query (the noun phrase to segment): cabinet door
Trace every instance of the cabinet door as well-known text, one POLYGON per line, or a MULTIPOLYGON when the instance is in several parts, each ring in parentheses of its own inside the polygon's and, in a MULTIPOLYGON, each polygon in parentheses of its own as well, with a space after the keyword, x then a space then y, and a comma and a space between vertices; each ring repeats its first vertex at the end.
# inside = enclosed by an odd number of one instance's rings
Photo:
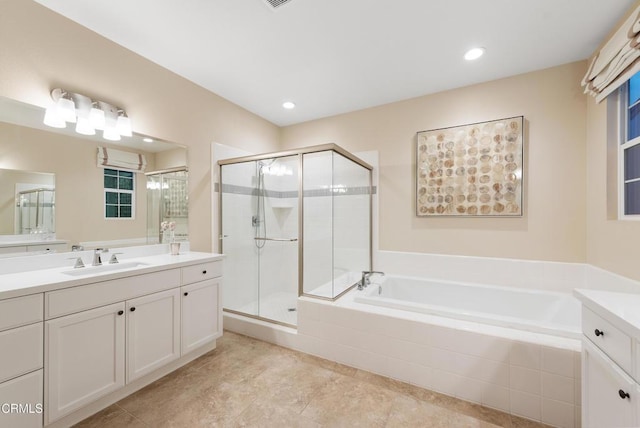
POLYGON ((127 322, 127 383, 132 381, 180 357, 180 289, 174 289, 137 298, 126 302, 127 322))
POLYGON ((51 320, 45 322, 45 424, 56 420, 94 400, 120 388, 124 385, 125 339, 125 329, 124 302, 107 306, 51 320))
POLYGON ((221 336, 222 334, 222 312, 220 305, 221 279, 205 281, 182 287, 182 355, 183 355, 221 336))
POLYGON ((33 372, 0 384, 0 405, 5 407, 0 412, 0 427, 23 428, 31 428, 42 427, 43 421, 42 415, 43 409, 42 399, 43 377, 43 370, 38 370, 33 372))
POLYGON ((583 391, 582 412, 583 410, 582 421, 584 427, 619 427, 636 426, 636 419, 635 415, 638 398, 635 392, 635 383, 618 366, 587 339, 584 339, 582 356, 583 374, 582 385, 583 391))

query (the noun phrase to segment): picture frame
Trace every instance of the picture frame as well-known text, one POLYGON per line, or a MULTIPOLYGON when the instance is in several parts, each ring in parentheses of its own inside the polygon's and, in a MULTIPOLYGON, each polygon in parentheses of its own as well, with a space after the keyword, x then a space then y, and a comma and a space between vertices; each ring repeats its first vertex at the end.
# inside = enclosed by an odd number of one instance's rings
POLYGON ((521 217, 523 213, 523 187, 524 115, 507 118, 417 132, 416 153, 416 216, 421 217, 521 217))

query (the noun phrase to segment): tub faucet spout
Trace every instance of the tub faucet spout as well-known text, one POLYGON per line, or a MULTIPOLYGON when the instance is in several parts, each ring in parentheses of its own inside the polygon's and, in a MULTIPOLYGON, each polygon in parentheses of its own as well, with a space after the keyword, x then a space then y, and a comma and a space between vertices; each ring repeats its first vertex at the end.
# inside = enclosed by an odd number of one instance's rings
POLYGON ((362 271, 362 277, 360 282, 358 282, 358 290, 361 290, 370 284, 370 276, 374 274, 379 274, 383 276, 385 275, 384 272, 376 271, 362 271))

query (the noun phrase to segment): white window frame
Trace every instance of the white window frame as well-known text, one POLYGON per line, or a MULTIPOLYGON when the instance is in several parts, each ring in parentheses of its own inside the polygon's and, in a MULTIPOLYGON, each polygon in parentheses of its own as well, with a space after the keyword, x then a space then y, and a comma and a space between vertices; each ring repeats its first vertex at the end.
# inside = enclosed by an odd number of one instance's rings
MULTIPOLYGON (((640 181, 640 179, 625 181, 625 171, 624 156, 625 150, 640 144, 640 135, 632 140, 627 141, 629 128, 628 117, 629 110, 632 106, 628 106, 629 92, 629 83, 627 82, 620 87, 619 106, 619 136, 620 140, 618 146, 618 219, 623 220, 640 221, 640 214, 625 214, 625 183, 640 181)), ((640 104, 640 99, 635 105, 640 104)))
MULTIPOLYGON (((135 171, 132 176, 133 186, 133 190, 121 189, 116 189, 104 187, 104 170, 103 172, 103 215, 105 220, 113 221, 124 220, 135 220, 136 214, 136 200, 135 196, 136 186, 136 180, 137 182, 135 171), (107 217, 106 213, 107 199, 107 193, 126 193, 131 194, 131 217, 107 217)), ((125 169, 113 168, 104 168, 107 169, 112 169, 118 171, 133 172, 125 169)), ((120 205, 118 201, 118 208, 120 205)))

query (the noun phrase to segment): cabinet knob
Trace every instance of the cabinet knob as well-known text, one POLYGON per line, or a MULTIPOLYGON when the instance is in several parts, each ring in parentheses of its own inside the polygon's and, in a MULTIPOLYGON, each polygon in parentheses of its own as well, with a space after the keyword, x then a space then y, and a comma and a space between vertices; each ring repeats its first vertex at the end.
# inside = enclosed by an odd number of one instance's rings
POLYGON ((184 292, 184 296, 188 296, 189 293, 188 292, 184 292))
POLYGON ((117 312, 118 315, 122 315, 125 313, 123 312, 125 311, 121 310, 117 312))
POLYGON ((203 275, 207 273, 207 270, 203 270, 202 273, 203 275))
POLYGON ((135 307, 131 307, 130 310, 132 312, 133 312, 137 309, 135 307))
POLYGON ((630 397, 629 393, 625 392, 624 390, 620 389, 618 392, 619 395, 621 399, 625 399, 630 398, 630 397))
POLYGON ((598 329, 594 329, 596 330, 594 332, 596 336, 603 336, 604 334, 604 332, 598 329))

